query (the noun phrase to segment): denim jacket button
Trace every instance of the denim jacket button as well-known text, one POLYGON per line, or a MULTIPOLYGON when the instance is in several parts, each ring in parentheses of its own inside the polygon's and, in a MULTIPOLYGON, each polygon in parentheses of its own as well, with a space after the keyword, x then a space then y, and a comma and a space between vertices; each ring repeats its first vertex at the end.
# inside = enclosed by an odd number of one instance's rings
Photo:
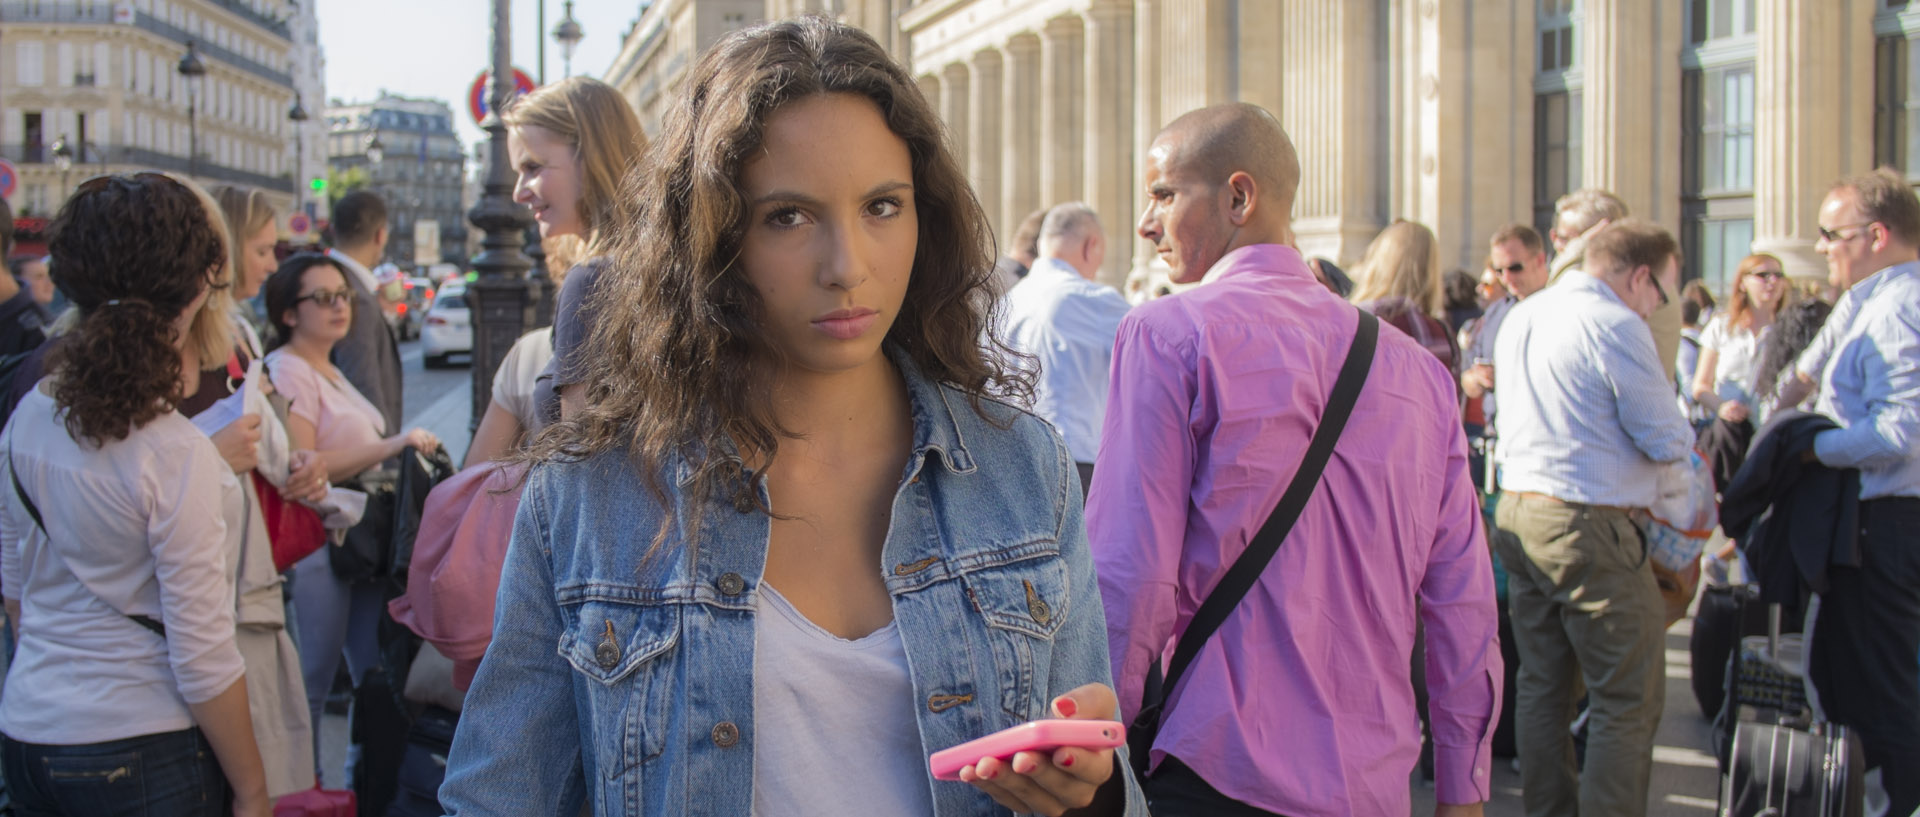
POLYGON ((737 512, 744 514, 751 513, 754 509, 753 499, 743 494, 735 497, 733 505, 737 512))
POLYGON ((715 725, 711 731, 711 738, 714 744, 721 748, 729 748, 737 744, 740 736, 738 728, 733 722, 724 721, 715 725))
POLYGON ((720 593, 727 596, 739 595, 744 589, 744 581, 737 573, 729 572, 720 576, 717 581, 717 588, 720 593))
POLYGON ((621 650, 615 639, 615 634, 612 622, 608 620, 605 633, 596 647, 594 654, 596 663, 603 669, 611 669, 619 663, 621 656, 621 650))

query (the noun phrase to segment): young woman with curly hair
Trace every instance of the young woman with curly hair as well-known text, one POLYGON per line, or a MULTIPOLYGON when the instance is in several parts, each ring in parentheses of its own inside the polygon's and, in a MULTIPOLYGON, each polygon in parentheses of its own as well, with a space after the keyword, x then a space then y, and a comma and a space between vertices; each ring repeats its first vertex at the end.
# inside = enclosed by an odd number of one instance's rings
POLYGON ((641 211, 616 243, 586 355, 585 407, 538 438, 499 592, 496 632, 468 695, 440 799, 451 815, 577 813, 585 800, 597 815, 887 814, 1146 813, 1139 791, 1116 751, 1069 748, 977 761, 953 783, 930 778, 927 755, 1033 718, 1115 718, 1103 616, 1083 525, 1077 470, 1061 440, 1043 421, 994 397, 1031 391, 981 345, 994 253, 985 220, 945 142, 943 126, 910 77, 863 31, 812 17, 730 33, 694 66, 653 149, 622 192, 641 211))
POLYGON ((22 400, 5 430, 10 483, 0 495, 5 600, 19 625, 19 645, 0 706, 0 760, 16 806, 38 814, 267 815, 269 807, 262 761, 252 732, 242 658, 236 646, 232 562, 243 511, 243 489, 210 440, 175 409, 198 386, 199 352, 191 329, 205 300, 225 279, 223 241, 196 193, 158 173, 98 177, 79 186, 52 224, 53 274, 78 311, 73 327, 48 355, 48 375, 22 400))

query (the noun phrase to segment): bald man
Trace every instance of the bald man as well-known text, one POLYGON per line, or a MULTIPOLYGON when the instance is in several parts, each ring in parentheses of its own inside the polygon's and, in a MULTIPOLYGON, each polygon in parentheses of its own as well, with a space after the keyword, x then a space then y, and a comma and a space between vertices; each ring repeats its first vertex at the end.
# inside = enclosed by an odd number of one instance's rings
MULTIPOLYGON (((1420 623, 1424 623, 1440 815, 1477 815, 1489 794, 1489 752, 1501 674, 1492 576, 1450 373, 1432 355, 1395 329, 1381 328, 1366 384, 1319 480, 1275 556, 1169 691, 1145 786, 1156 816, 1409 814, 1409 781, 1422 741, 1409 668, 1420 623)), ((1127 719, 1139 713, 1149 665, 1170 652, 1206 598, 1265 523, 1298 469, 1358 329, 1360 313, 1317 282, 1293 244, 1290 211, 1301 170, 1290 141, 1273 116, 1255 105, 1231 104, 1189 112, 1157 135, 1145 159, 1148 205, 1137 226, 1181 282, 1205 285, 1135 307, 1118 328, 1100 458, 1092 480, 1087 522, 1105 606, 1116 687, 1127 719)))

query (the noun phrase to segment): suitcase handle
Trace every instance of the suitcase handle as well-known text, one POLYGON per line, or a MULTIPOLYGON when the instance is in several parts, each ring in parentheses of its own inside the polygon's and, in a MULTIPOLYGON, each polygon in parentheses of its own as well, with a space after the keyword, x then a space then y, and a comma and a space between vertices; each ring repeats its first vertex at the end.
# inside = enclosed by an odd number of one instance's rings
POLYGON ((1779 643, 1781 631, 1782 607, 1780 603, 1769 603, 1768 608, 1768 644, 1769 654, 1777 660, 1780 653, 1780 647, 1779 643))

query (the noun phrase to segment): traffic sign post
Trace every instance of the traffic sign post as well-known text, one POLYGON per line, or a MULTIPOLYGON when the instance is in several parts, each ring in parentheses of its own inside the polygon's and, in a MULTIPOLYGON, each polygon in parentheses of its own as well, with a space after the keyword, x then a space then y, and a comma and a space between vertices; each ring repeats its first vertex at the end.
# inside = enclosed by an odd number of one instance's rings
MULTIPOLYGON (((477 125, 484 120, 489 110, 488 98, 491 82, 491 71, 483 71, 475 80, 471 86, 468 94, 469 110, 477 125)), ((528 74, 520 68, 514 68, 513 75, 516 98, 533 91, 536 86, 528 74)))

